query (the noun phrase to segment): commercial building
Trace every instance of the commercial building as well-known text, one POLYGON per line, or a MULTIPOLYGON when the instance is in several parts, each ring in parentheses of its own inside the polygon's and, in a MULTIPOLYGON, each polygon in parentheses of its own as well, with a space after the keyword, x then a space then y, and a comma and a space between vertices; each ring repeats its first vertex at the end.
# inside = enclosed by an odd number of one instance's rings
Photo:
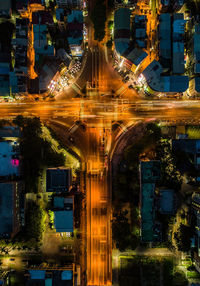
POLYGON ((67 36, 69 47, 70 47, 71 55, 74 56, 78 57, 82 56, 83 52, 82 46, 83 42, 83 12, 78 10, 72 10, 70 14, 69 14, 67 18, 67 22, 68 38, 67 36))
POLYGON ((83 5, 83 0, 56 0, 56 2, 59 8, 65 8, 78 9, 82 9, 83 5))
POLYGON ((33 268, 28 270, 25 276, 26 276, 26 286, 36 286, 34 285, 41 286, 78 286, 77 282, 76 284, 77 279, 77 275, 74 264, 73 264, 66 267, 56 267, 56 269, 52 268, 48 268, 40 267, 37 269, 33 268))
POLYGON ((158 161, 141 161, 140 164, 140 183, 141 187, 140 196, 140 202, 141 224, 141 240, 144 242, 151 242, 156 241, 160 239, 160 233, 155 221, 155 214, 156 210, 155 203, 155 186, 156 182, 160 179, 160 162, 158 161))
POLYGON ((0 183, 0 237, 2 238, 6 238, 13 237, 20 229, 23 224, 24 226, 24 199, 23 195, 24 185, 22 181, 14 181, 10 182, 4 182, 0 183))
POLYGON ((73 197, 65 197, 67 198, 61 197, 54 197, 54 210, 53 208, 54 216, 54 226, 56 230, 56 232, 58 232, 69 236, 73 231, 73 206, 74 202, 73 197))
POLYGON ((49 192, 64 193, 69 191, 71 186, 72 180, 72 174, 71 169, 63 168, 48 168, 46 172, 46 191, 49 192))
POLYGON ((19 143, 15 141, 0 141, 0 178, 4 178, 17 177, 20 175, 20 166, 19 147, 19 143))

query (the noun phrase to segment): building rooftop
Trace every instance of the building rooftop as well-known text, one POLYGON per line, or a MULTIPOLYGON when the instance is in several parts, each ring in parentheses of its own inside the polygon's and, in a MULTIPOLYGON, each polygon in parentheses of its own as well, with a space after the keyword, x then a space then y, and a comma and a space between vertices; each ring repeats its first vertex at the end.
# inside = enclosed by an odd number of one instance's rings
POLYGON ((158 92, 183 92, 188 89, 189 83, 189 78, 186 76, 180 76, 176 75, 168 76, 162 76, 163 69, 161 65, 158 61, 154 60, 147 67, 143 72, 143 75, 151 89, 158 92))
POLYGON ((116 9, 114 16, 114 29, 117 30, 130 30, 130 17, 131 13, 130 9, 126 8, 121 8, 117 10, 116 9))
POLYGON ((19 138, 21 135, 21 131, 19 127, 11 126, 4 126, 4 127, 0 129, 0 137, 7 138, 14 138, 12 137, 19 138))
POLYGON ((57 233, 58 232, 73 232, 73 210, 56 210, 58 211, 54 211, 54 225, 57 233))
POLYGON ((13 183, 0 183, 0 234, 11 234, 13 230, 13 213, 14 199, 13 183))
MULTIPOLYGON (((162 58, 169 60, 171 59, 171 18, 170 14, 166 13, 167 14, 162 14, 160 15, 159 32, 160 43, 159 46, 159 53, 162 61, 162 58)), ((167 67, 169 67, 169 61, 167 61, 167 67)))
POLYGON ((140 164, 141 187, 141 200, 140 204, 141 212, 141 235, 142 241, 146 242, 150 242, 154 241, 156 237, 154 227, 155 229, 155 184, 160 178, 160 161, 141 161, 140 164))
POLYGON ((175 197, 174 190, 171 190, 168 189, 164 190, 160 190, 160 212, 163 214, 168 214, 173 215, 175 211, 175 197))
POLYGON ((56 270, 37 270, 33 269, 35 270, 30 270, 28 271, 30 275, 30 276, 26 283, 26 286, 73 286, 73 271, 71 270, 62 270, 64 271, 56 270))
POLYGON ((71 184, 71 177, 72 179, 71 169, 63 168, 51 168, 46 170, 46 191, 49 192, 64 192, 69 191, 71 184))
POLYGON ((19 174, 19 166, 20 160, 19 162, 18 154, 15 150, 16 146, 14 142, 12 141, 4 141, 0 142, 0 177, 5 176, 9 176, 14 175, 18 176, 19 174))

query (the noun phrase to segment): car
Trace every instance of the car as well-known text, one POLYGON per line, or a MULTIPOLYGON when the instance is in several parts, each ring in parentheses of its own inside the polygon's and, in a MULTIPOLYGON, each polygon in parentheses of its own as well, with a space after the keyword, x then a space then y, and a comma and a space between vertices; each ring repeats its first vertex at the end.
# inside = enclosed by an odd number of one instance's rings
POLYGON ((15 259, 14 258, 10 258, 10 261, 15 261, 15 259))
POLYGON ((134 89, 133 85, 131 85, 127 86, 131 89, 134 89))
POLYGON ((74 138, 70 136, 69 138, 68 138, 71 143, 74 143, 74 138))

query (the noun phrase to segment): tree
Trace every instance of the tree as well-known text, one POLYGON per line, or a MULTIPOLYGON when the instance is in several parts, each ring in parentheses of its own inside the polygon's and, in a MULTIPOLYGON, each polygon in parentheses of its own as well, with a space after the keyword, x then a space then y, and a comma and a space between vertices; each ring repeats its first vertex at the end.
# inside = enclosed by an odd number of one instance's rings
POLYGON ((129 245, 130 238, 131 234, 130 230, 130 226, 128 222, 128 220, 126 216, 128 212, 126 211, 128 210, 122 211, 120 209, 119 213, 114 214, 114 220, 112 224, 113 241, 114 240, 116 244, 116 247, 121 251, 125 250, 129 245))
POLYGON ((175 233, 174 234, 174 238, 176 242, 179 251, 181 251, 188 252, 191 248, 191 239, 193 235, 194 231, 192 227, 190 226, 185 225, 181 223, 179 227, 177 232, 175 233))

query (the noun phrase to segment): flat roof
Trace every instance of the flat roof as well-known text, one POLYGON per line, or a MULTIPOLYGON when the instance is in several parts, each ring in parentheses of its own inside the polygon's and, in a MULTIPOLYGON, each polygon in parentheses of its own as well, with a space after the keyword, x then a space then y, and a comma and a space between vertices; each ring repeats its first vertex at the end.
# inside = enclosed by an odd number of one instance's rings
POLYGON ((160 190, 160 209, 161 213, 168 214, 173 214, 174 212, 174 190, 167 189, 165 190, 160 190))
POLYGON ((1 142, 0 143, 0 176, 19 175, 19 159, 15 159, 13 156, 18 154, 14 151, 14 145, 13 141, 3 141, 1 142))
POLYGON ((13 214, 14 198, 13 187, 14 187, 13 183, 0 183, 0 234, 11 234, 13 230, 13 214))
POLYGON ((73 232, 73 210, 61 210, 57 211, 54 211, 54 224, 57 232, 73 232))
POLYGON ((126 8, 121 8, 117 10, 116 9, 114 16, 114 29, 117 30, 125 29, 130 30, 130 17, 131 13, 130 9, 126 8))

